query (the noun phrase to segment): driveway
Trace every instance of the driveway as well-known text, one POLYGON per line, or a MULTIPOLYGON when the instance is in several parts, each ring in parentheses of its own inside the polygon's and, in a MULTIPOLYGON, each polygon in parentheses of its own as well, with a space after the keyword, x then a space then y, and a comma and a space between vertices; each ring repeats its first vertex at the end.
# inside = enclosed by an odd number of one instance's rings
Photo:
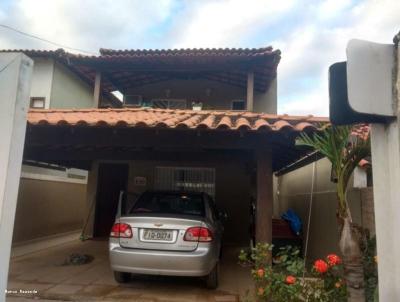
POLYGON ((28 301, 32 298, 39 299, 77 301, 99 300, 104 301, 173 301, 239 301, 240 296, 244 295, 247 289, 251 289, 252 285, 250 273, 248 269, 240 267, 237 263, 238 248, 225 249, 221 263, 220 284, 218 290, 207 290, 199 279, 195 278, 179 277, 135 276, 129 284, 119 285, 114 281, 112 272, 109 267, 106 241, 98 241, 90 240, 83 242, 77 241, 23 256, 16 257, 11 260, 8 287, 9 292, 7 301, 28 301), (94 256, 94 260, 90 263, 82 265, 63 265, 67 256, 74 253, 82 253, 94 256))

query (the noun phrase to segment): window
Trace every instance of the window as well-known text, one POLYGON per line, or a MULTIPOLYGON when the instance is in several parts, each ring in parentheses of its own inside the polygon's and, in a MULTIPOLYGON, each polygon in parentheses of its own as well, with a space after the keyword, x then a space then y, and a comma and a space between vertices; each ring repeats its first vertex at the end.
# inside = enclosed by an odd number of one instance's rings
POLYGON ((159 190, 191 191, 208 193, 211 197, 215 195, 215 169, 211 168, 197 168, 181 167, 156 167, 156 171, 155 188, 159 190))
POLYGON ((231 109, 234 110, 245 110, 246 108, 246 102, 243 100, 233 100, 231 105, 231 109))
POLYGON ((205 207, 203 199, 201 194, 197 193, 191 194, 179 193, 157 192, 146 192, 141 196, 132 208, 131 213, 147 213, 170 214, 186 215, 203 216, 205 215, 205 207))
POLYGON ((141 106, 142 104, 143 99, 141 95, 125 95, 124 98, 124 105, 127 106, 141 106))
POLYGON ((151 102, 153 108, 173 109, 185 109, 187 108, 187 104, 186 100, 182 99, 153 99, 151 102))
POLYGON ((30 108, 37 109, 44 109, 45 107, 45 97, 31 97, 30 102, 30 108))

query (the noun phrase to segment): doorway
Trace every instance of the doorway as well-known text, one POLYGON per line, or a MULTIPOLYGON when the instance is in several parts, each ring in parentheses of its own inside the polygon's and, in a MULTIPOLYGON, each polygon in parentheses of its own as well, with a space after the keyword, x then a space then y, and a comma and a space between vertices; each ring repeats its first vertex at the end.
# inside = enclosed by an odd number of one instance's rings
POLYGON ((94 237, 108 237, 113 224, 114 223, 118 205, 119 194, 121 190, 126 190, 127 186, 129 170, 128 164, 120 164, 109 163, 105 164, 100 164, 99 167, 97 188, 95 217, 94 230, 94 237))

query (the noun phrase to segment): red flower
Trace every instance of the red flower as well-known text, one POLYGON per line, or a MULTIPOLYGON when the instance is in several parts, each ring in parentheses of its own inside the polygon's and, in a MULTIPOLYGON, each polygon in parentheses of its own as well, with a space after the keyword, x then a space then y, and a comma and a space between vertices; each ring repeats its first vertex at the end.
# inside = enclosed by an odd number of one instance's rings
POLYGON ((295 283, 296 282, 296 278, 294 276, 288 275, 290 276, 287 276, 285 280, 286 284, 291 285, 295 283))
POLYGON ((327 261, 330 267, 334 266, 339 265, 341 263, 341 259, 338 255, 334 254, 331 254, 327 256, 327 261))
POLYGON ((328 270, 328 265, 324 260, 318 259, 320 260, 316 260, 314 264, 314 269, 318 272, 322 274, 327 272, 328 270))
POLYGON ((263 278, 265 273, 264 269, 261 268, 257 270, 257 273, 258 277, 262 278, 262 276, 263 278))

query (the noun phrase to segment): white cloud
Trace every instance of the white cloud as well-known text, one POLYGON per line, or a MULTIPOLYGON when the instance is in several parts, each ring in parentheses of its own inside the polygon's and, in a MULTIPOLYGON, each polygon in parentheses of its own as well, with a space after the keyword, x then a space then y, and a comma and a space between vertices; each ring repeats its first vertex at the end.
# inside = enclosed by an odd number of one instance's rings
POLYGON ((331 64, 346 59, 345 52, 347 42, 351 39, 356 38, 369 40, 384 43, 392 43, 392 37, 399 31, 400 9, 400 1, 380 0, 365 1, 344 13, 340 10, 339 16, 346 21, 346 25, 342 26, 315 22, 311 20, 300 27, 289 37, 283 37, 280 41, 276 41, 273 45, 279 45, 282 51, 282 59, 279 69, 279 94, 280 100, 278 110, 281 113, 301 114, 306 112, 318 115, 328 115, 328 69, 331 64), (310 79, 304 84, 305 79, 310 79))
POLYGON ((273 0, 249 0, 245 1, 239 0, 224 0, 222 1, 205 1, 200 5, 190 6, 189 9, 177 25, 179 29, 179 36, 175 43, 175 47, 223 47, 236 46, 240 44, 246 36, 260 29, 261 25, 265 26, 275 21, 285 12, 290 10, 296 1, 288 0, 282 1, 278 4, 273 0))
POLYGON ((297 94, 296 97, 289 101, 281 103, 279 110, 279 114, 300 115, 309 115, 324 116, 328 116, 329 112, 328 91, 328 85, 324 84, 311 90, 311 89, 305 92, 297 94))
MULTIPOLYGON (((122 48, 137 44, 136 48, 146 40, 152 27, 166 19, 169 15, 173 5, 173 0, 148 1, 134 0, 121 0, 117 1, 107 0, 88 0, 84 1, 76 0, 45 0, 41 1, 31 0, 17 0, 7 7, 8 11, 0 13, 0 19, 1 23, 10 25, 28 33, 32 33, 49 40, 73 47, 86 49, 97 52, 100 47, 118 47, 122 48)), ((0 40, 2 47, 23 48, 37 47, 46 48, 55 48, 53 46, 39 42, 2 29, 2 34, 0 40)))
POLYGON ((321 3, 317 9, 318 18, 322 20, 325 20, 336 17, 347 8, 351 5, 352 1, 350 0, 326 0, 321 3))

